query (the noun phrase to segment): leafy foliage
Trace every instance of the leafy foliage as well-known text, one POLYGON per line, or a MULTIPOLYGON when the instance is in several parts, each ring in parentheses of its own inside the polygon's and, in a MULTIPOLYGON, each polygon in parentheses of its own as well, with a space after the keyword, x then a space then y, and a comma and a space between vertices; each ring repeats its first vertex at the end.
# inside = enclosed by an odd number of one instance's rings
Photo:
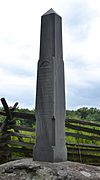
POLYGON ((75 110, 66 110, 66 118, 75 119, 81 119, 88 120, 93 121, 91 120, 95 121, 99 121, 100 123, 100 110, 96 108, 91 107, 91 108, 86 107, 82 107, 82 108, 75 110))

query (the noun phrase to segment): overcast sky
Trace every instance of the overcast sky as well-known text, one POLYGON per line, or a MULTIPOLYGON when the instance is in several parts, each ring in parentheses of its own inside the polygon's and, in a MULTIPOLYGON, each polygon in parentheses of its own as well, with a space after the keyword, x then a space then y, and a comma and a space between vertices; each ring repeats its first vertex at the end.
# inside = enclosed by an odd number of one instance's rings
POLYGON ((19 108, 29 108, 33 109, 35 106, 36 82, 37 71, 37 64, 39 57, 40 30, 41 15, 42 15, 52 7, 62 18, 63 22, 63 49, 65 68, 65 81, 66 85, 65 89, 66 93, 66 109, 75 109, 83 106, 94 107, 100 108, 100 0, 35 0, 0 0, 0 97, 5 97, 10 105, 13 105, 17 100, 19 103, 19 108))

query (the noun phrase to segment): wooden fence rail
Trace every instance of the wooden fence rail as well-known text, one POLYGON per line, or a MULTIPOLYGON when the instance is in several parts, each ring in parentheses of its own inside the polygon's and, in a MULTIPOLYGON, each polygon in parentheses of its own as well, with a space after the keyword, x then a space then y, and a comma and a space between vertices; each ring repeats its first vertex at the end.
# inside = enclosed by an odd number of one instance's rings
POLYGON ((100 128, 100 123, 90 122, 85 120, 81 120, 71 119, 66 119, 66 123, 73 123, 82 125, 95 126, 100 128))

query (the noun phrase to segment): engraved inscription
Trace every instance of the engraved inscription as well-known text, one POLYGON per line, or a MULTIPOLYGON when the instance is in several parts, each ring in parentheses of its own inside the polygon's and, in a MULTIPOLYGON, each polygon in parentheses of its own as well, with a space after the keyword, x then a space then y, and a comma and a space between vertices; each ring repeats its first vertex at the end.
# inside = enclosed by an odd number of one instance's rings
POLYGON ((40 99, 41 103, 41 108, 42 107, 40 111, 41 111, 41 115, 48 116, 48 118, 50 117, 52 112, 50 111, 52 111, 53 101, 53 72, 51 67, 47 68, 45 70, 45 68, 40 70, 39 73, 39 81, 41 85, 40 94, 41 92, 41 101, 40 99), (43 103, 44 106, 42 106, 43 103))

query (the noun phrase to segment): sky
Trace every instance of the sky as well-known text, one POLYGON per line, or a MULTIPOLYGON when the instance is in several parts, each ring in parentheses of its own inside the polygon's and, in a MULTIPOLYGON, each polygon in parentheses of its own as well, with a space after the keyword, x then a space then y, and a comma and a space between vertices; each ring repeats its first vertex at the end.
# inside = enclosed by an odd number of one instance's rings
POLYGON ((0 0, 0 98, 5 97, 9 105, 12 106, 15 102, 19 102, 19 108, 27 108, 34 109, 35 107, 36 84, 37 74, 37 64, 39 57, 40 34, 41 16, 52 7, 62 18, 63 40, 63 56, 65 67, 65 81, 66 103, 66 109, 77 109, 81 107, 95 107, 100 108, 100 0, 36 0, 0 0))

